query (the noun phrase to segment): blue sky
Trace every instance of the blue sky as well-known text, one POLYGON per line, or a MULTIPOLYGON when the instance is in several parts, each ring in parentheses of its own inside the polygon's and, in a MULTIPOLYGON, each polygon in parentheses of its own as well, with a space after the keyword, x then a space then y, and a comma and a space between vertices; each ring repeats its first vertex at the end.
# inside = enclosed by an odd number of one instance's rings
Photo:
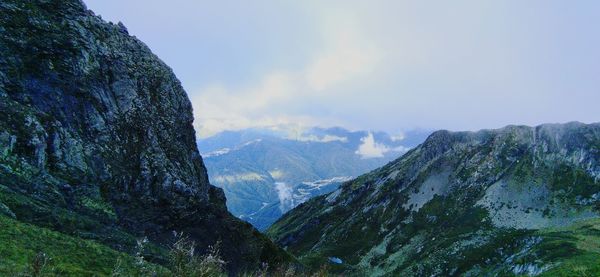
POLYGON ((329 1, 232 1, 84 0, 88 6, 107 21, 121 21, 175 71, 194 105, 196 131, 201 138, 223 130, 286 124, 305 126, 340 126, 352 129, 382 130, 395 133, 414 128, 464 130, 501 127, 508 124, 534 124, 573 121, 592 122, 600 120, 600 1, 329 1))

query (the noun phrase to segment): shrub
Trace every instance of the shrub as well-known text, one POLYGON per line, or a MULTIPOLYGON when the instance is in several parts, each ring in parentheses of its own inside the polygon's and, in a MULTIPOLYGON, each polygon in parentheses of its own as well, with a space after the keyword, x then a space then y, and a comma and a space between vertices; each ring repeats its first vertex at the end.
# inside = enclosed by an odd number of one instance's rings
POLYGON ((225 263, 220 256, 220 243, 218 242, 213 246, 209 247, 208 252, 204 255, 199 257, 195 255, 195 243, 183 234, 178 234, 176 237, 176 241, 171 248, 170 255, 171 268, 174 276, 179 277, 210 277, 227 276, 224 269, 225 263))

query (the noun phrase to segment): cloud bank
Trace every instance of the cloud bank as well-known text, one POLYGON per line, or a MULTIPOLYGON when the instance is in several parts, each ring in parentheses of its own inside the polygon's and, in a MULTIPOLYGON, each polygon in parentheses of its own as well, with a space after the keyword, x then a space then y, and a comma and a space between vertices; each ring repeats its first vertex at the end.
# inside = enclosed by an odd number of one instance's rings
POLYGON ((590 123, 599 119, 600 85, 600 27, 600 1, 567 2, 558 0, 456 1, 437 2, 380 0, 370 1, 339 0, 325 1, 231 1, 85 0, 89 7, 110 21, 123 21, 131 33, 137 36, 172 67, 192 100, 197 134, 204 137, 225 130, 288 124, 327 126, 341 125, 346 128, 380 130, 397 133, 411 128, 465 130, 500 127, 509 124, 534 124, 577 120, 590 123))

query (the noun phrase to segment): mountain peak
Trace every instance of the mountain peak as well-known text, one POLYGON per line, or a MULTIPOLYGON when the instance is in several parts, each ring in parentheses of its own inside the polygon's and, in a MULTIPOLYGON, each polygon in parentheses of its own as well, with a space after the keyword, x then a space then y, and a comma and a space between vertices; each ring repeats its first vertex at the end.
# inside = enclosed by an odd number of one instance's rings
POLYGON ((404 276, 482 274, 505 274, 515 268, 530 267, 545 271, 560 262, 574 258, 569 255, 557 257, 548 252, 534 252, 541 247, 548 247, 553 238, 543 234, 550 228, 568 228, 579 222, 599 217, 600 193, 600 124, 567 123, 563 124, 546 124, 535 127, 521 126, 508 126, 500 129, 471 132, 436 131, 425 142, 389 164, 346 183, 333 193, 310 201, 288 213, 271 227, 267 232, 274 240, 307 262, 326 262, 326 257, 339 257, 345 264, 336 266, 339 271, 360 272, 364 270, 373 275, 400 275, 404 276), (510 246, 512 250, 501 251, 496 249, 510 246), (516 254, 521 260, 510 260, 516 254))

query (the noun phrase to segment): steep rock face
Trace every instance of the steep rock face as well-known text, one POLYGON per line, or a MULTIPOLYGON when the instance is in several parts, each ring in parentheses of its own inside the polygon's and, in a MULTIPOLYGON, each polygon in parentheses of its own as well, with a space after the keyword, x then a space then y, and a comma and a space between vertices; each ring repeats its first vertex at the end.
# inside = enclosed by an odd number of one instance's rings
POLYGON ((1 1, 0 6, 0 150, 0 205, 18 219, 50 227, 68 233, 100 240, 116 248, 127 249, 132 243, 132 237, 147 236, 160 246, 169 243, 172 231, 184 231, 197 241, 201 249, 220 240, 231 269, 255 266, 262 262, 277 262, 286 256, 248 225, 233 218, 226 210, 222 190, 210 186, 202 159, 196 147, 191 103, 172 71, 141 42, 130 35, 122 24, 107 23, 90 11, 79 0, 59 1, 32 1, 1 1))
MULTIPOLYGON (((582 247, 582 237, 571 238, 573 231, 554 237, 553 228, 568 228, 577 223, 597 219, 600 200, 600 124, 569 123, 561 125, 542 125, 537 127, 509 126, 502 129, 455 133, 439 131, 431 135, 424 143, 388 165, 344 184, 336 191, 303 204, 287 214, 269 229, 268 233, 274 240, 309 264, 323 263, 330 257, 340 258, 343 264, 334 266, 341 271, 365 272, 372 275, 416 276, 455 275, 537 274, 551 270, 561 270, 557 266, 566 260, 590 255, 596 261, 600 261, 600 255, 589 248, 582 247)), ((591 223, 584 232, 595 241, 600 238, 596 223, 591 223)))

